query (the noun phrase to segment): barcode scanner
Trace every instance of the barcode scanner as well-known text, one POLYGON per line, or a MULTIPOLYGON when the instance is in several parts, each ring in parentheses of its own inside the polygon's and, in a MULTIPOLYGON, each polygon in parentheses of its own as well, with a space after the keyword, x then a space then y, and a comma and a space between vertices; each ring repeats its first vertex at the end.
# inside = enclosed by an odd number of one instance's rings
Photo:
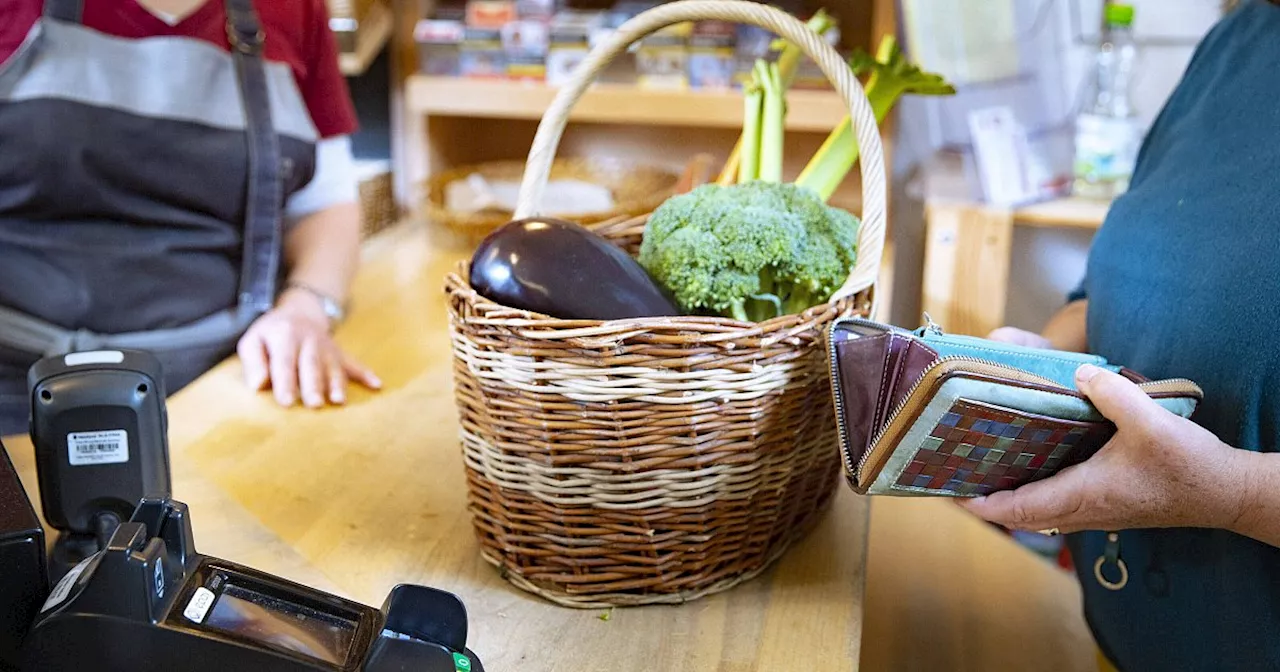
POLYGON ((154 356, 142 351, 107 350, 75 353, 41 359, 27 373, 31 402, 30 432, 35 452, 39 487, 45 520, 58 534, 49 563, 50 579, 56 582, 68 569, 104 547, 122 521, 127 521, 142 498, 170 496, 171 482, 167 440, 167 415, 161 365, 154 356))

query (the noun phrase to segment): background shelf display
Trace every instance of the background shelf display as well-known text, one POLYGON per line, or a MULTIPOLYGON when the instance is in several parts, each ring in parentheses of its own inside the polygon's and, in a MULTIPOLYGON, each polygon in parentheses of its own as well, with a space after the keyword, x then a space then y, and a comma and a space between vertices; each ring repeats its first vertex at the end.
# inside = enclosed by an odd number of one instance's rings
MULTIPOLYGON (((424 19, 438 19, 453 0, 391 0, 395 21, 391 47, 392 79, 392 152, 396 200, 401 210, 420 214, 425 183, 431 175, 466 165, 525 158, 538 122, 556 94, 556 88, 534 78, 467 78, 448 71, 426 73, 418 23, 424 19)), ((646 86, 610 76, 594 85, 574 108, 558 156, 627 161, 678 171, 694 156, 705 152, 724 159, 736 141, 742 118, 741 91, 725 88, 646 86)), ((795 88, 789 94, 784 173, 794 176, 848 112, 831 89, 795 88)), ((806 2, 800 12, 811 12, 823 8, 839 20, 841 50, 872 50, 882 36, 897 33, 894 0, 839 0, 806 2)), ((856 171, 831 200, 841 207, 858 208, 860 187, 856 171)), ((574 8, 609 8, 619 0, 575 0, 564 4, 574 8)), ((887 160, 891 160, 891 122, 882 128, 887 160)))
MULTIPOLYGON (((626 84, 599 83, 594 85, 574 107, 571 117, 573 121, 661 126, 741 128, 743 110, 742 94, 734 90, 678 90, 648 89, 626 84)), ((407 80, 406 97, 408 107, 417 114, 498 119, 538 120, 556 95, 557 88, 541 83, 413 75, 407 80)), ((787 128, 794 131, 829 132, 847 115, 847 107, 833 91, 796 91, 788 92, 787 128)))

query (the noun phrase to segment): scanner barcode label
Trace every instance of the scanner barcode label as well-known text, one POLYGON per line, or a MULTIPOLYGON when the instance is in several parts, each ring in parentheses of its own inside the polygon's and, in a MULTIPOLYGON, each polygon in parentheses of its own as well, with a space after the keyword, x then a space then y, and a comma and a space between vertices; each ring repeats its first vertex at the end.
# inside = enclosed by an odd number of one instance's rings
POLYGON ((129 461, 127 432, 123 430, 70 433, 67 437, 67 446, 69 462, 71 466, 81 466, 124 463, 129 461))

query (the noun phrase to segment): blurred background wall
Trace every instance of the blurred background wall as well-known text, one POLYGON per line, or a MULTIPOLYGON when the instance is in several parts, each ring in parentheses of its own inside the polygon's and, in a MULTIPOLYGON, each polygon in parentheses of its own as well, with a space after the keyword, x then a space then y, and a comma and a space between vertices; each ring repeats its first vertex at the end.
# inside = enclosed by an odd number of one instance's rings
MULTIPOLYGON (((955 173, 953 159, 964 160, 971 148, 966 118, 970 111, 994 105, 1008 105, 1049 158, 1069 171, 1074 113, 1078 109, 1095 50, 1103 0, 901 0, 899 8, 902 30, 913 57, 927 69, 944 72, 958 84, 959 94, 951 98, 907 97, 901 102, 896 145, 893 214, 896 252, 892 318, 895 323, 914 327, 920 320, 920 285, 924 232, 923 201, 942 188, 954 192, 956 179, 940 188, 937 174, 955 173)), ((1140 118, 1148 126, 1178 82, 1197 42, 1229 6, 1220 0, 1133 0, 1138 56, 1133 94, 1140 118)), ((1036 331, 1082 277, 1092 231, 1019 227, 1015 232, 1006 321, 1036 331)), ((971 193, 947 195, 981 197, 973 178, 958 180, 971 193)))

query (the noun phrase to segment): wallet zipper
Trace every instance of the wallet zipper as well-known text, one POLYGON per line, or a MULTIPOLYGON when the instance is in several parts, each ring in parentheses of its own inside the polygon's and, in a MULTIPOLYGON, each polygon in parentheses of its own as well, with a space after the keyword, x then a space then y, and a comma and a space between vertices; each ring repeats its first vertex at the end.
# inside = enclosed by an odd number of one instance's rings
POLYGON ((853 468, 852 459, 849 452, 847 428, 844 419, 844 405, 843 396, 837 383, 839 372, 835 333, 842 321, 838 320, 833 322, 828 332, 828 354, 830 381, 833 399, 836 411, 836 423, 841 455, 848 474, 856 474, 853 468))
MULTIPOLYGON (((828 329, 827 337, 830 384, 836 413, 836 424, 841 456, 847 473, 856 475, 849 447, 847 427, 844 420, 844 399, 838 382, 839 376, 839 368, 837 358, 837 349, 836 332, 841 325, 849 322, 870 326, 887 333, 895 331, 910 335, 908 331, 889 325, 882 324, 862 317, 849 317, 834 321, 828 329)), ((862 468, 859 462, 858 469, 862 468)))

